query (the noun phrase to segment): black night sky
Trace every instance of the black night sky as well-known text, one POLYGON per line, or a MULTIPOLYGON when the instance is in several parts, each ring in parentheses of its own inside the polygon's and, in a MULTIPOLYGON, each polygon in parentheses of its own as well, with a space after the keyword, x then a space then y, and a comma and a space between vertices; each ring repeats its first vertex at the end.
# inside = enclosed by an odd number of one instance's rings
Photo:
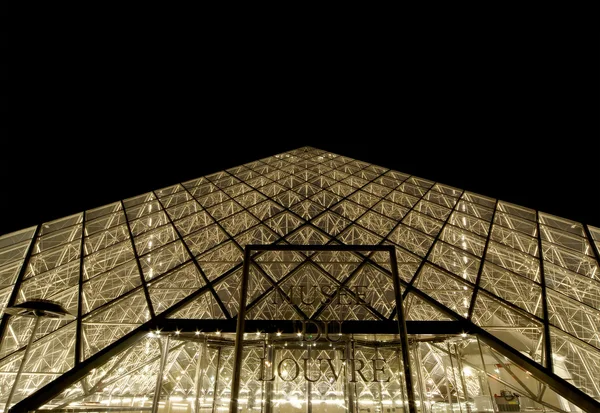
MULTIPOLYGON (((99 40, 93 36, 53 54, 42 67, 34 66, 15 74, 9 63, 7 84, 27 81, 7 107, 12 126, 4 130, 0 179, 3 188, 0 205, 0 235, 303 146, 312 146, 562 217, 600 227, 600 96, 598 35, 569 36, 559 30, 542 35, 536 30, 513 27, 510 35, 499 35, 495 29, 480 31, 476 37, 468 30, 441 30, 415 38, 382 41, 377 35, 290 37, 257 41, 253 36, 165 45, 151 34, 143 41, 133 35, 99 40), (75 47, 86 43, 103 45, 102 50, 75 47)), ((63 39, 58 33, 47 44, 57 45, 63 39)))

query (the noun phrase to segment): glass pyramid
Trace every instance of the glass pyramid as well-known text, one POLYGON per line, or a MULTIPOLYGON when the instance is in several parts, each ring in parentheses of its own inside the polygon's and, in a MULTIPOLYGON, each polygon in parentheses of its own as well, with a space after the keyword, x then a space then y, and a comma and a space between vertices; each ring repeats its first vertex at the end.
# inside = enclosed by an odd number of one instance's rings
POLYGON ((198 412, 214 411, 319 412, 444 412, 513 411, 600 412, 600 229, 312 147, 303 147, 9 234, 0 237, 0 411, 159 411, 198 412), (63 318, 39 311, 20 311, 40 302, 53 302, 66 311, 63 318))

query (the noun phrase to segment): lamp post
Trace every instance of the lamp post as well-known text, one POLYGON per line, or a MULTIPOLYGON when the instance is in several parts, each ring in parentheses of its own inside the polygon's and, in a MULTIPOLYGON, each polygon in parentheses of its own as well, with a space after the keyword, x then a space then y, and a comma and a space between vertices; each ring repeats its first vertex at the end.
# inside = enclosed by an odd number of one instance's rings
POLYGON ((54 318, 58 318, 73 317, 67 310, 63 308, 61 304, 53 301, 42 299, 35 299, 11 306, 6 308, 4 312, 12 316, 20 316, 33 318, 35 319, 32 331, 25 349, 25 351, 16 376, 7 399, 4 412, 7 413, 18 382, 29 355, 30 348, 36 333, 41 317, 54 318))

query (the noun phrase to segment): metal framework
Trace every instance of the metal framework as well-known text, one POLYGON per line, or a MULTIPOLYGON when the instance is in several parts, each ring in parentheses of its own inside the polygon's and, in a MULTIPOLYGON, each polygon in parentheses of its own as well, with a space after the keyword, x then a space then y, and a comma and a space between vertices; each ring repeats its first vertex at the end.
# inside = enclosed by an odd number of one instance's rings
MULTIPOLYGON (((340 403, 353 412, 372 405, 377 412, 390 407, 434 413, 439 405, 460 413, 500 410, 493 394, 506 390, 519 394, 522 407, 557 412, 600 411, 600 293, 599 270, 600 229, 311 147, 303 147, 9 234, 0 236, 0 409, 21 412, 38 410, 71 411, 165 411, 175 405, 194 413, 220 410, 285 411, 278 392, 301 392, 307 399, 293 402, 317 413, 320 403, 340 403), (298 364, 314 355, 330 361, 334 375, 313 370, 297 380, 256 381, 265 371, 255 360, 273 362, 284 356, 298 364), (363 360, 384 360, 390 382, 364 383, 337 379, 326 386, 348 356, 363 360), (301 340, 291 341, 301 321, 341 321, 341 343, 323 341, 308 353, 301 340), (65 319, 27 318, 5 313, 4 309, 39 298, 58 302, 75 317, 65 319), (315 306, 310 300, 325 294, 354 300, 352 304, 315 306), (327 289, 295 302, 293 291, 307 294, 314 284, 327 289)), ((376 364, 365 369, 365 378, 379 371, 376 364)))

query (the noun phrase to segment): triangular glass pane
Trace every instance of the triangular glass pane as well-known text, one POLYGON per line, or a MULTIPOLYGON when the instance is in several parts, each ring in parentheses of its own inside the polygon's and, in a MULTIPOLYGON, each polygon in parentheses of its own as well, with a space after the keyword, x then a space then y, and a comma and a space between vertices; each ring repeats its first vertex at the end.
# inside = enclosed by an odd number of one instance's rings
POLYGON ((214 286, 215 291, 232 317, 234 317, 239 312, 240 301, 242 274, 242 270, 236 270, 235 272, 229 275, 214 286))
POLYGON ((148 284, 148 290, 155 314, 158 315, 180 301, 193 293, 205 285, 205 281, 196 267, 193 263, 189 263, 172 272, 159 279, 148 284))
POLYGON ((274 289, 255 305, 248 308, 246 315, 246 319, 251 320, 301 320, 303 318, 281 294, 279 290, 274 289))
POLYGON ((131 261, 123 265, 117 267, 110 271, 95 277, 90 280, 83 283, 82 288, 82 313, 86 314, 96 308, 140 286, 142 281, 138 269, 137 262, 131 261))
POLYGON ((292 211, 299 215, 306 220, 310 220, 311 219, 323 211, 324 207, 314 202, 309 200, 304 201, 299 203, 295 205, 291 208, 292 211))
POLYGON ((353 202, 348 200, 344 200, 338 204, 334 205, 331 210, 344 217, 352 221, 354 221, 360 216, 367 211, 367 209, 353 202))
POLYGON ((140 290, 126 297, 108 305, 91 314, 82 320, 82 329, 85 358, 89 357, 131 331, 143 323, 149 320, 150 316, 144 292, 140 290))
POLYGON ((135 238, 136 253, 141 256, 156 250, 170 243, 178 238, 178 235, 173 226, 168 225, 166 226, 160 227, 152 231, 135 238))
POLYGON ((275 215, 283 210, 282 206, 270 200, 265 201, 260 203, 250 208, 249 211, 260 220, 265 220, 275 215))
POLYGON ((472 286, 436 267, 426 264, 421 270, 414 284, 420 290, 443 305, 464 317, 467 317, 473 290, 472 286))
POLYGON ((220 245, 198 258, 198 262, 202 270, 209 280, 212 281, 225 273, 234 267, 242 263, 243 259, 243 252, 231 241, 230 241, 220 245))
POLYGON ((496 265, 486 261, 481 275, 480 286, 486 290, 518 306, 524 310, 539 317, 542 317, 542 304, 541 300, 542 294, 541 287, 537 284, 526 278, 518 275, 496 265))
POLYGON ((300 226, 303 222, 303 220, 290 212, 285 211, 263 222, 267 225, 281 236, 284 236, 300 226))
POLYGON ((428 260, 438 265, 448 271, 472 283, 476 282, 479 267, 481 260, 476 256, 471 254, 463 249, 454 247, 447 243, 438 241, 434 246, 428 258, 428 260))
POLYGON ((327 212, 317 217, 313 222, 316 226, 332 236, 335 236, 348 226, 351 222, 347 219, 335 213, 331 212, 327 212))
POLYGON ((541 323, 526 313, 517 311, 501 301, 493 298, 484 292, 480 290, 477 297, 472 316, 472 321, 484 329, 523 354, 541 364, 542 360, 541 344, 543 339, 543 327, 541 323))
POLYGON ((174 224, 177 230, 184 236, 196 231, 209 225, 213 223, 214 221, 210 215, 205 211, 201 211, 199 212, 176 221, 174 224))
POLYGON ((197 298, 172 314, 167 317, 169 319, 223 319, 226 317, 211 292, 207 290, 197 298))
POLYGON ((75 261, 24 280, 19 291, 18 302, 23 302, 34 299, 47 298, 54 296, 64 290, 79 284, 80 263, 75 261))
POLYGON ((203 228, 185 237, 184 241, 194 256, 198 256, 209 250, 215 246, 225 241, 229 238, 227 233, 221 229, 220 225, 214 224, 203 228))
POLYGON ((279 281, 302 262, 305 260, 305 256, 299 252, 295 251, 264 251, 258 256, 254 258, 255 262, 259 265, 263 271, 275 281, 279 281))
POLYGON ((427 253, 434 240, 435 239, 421 232, 404 225, 400 224, 388 235, 387 239, 398 245, 419 256, 424 257, 427 253))
POLYGON ((237 243, 243 248, 249 244, 272 244, 281 237, 266 226, 262 224, 260 224, 239 235, 234 238, 237 243))
POLYGON ((600 311, 596 310, 550 289, 547 292, 548 312, 549 320, 551 324, 590 344, 599 349, 600 349, 600 311))
POLYGON ((392 311, 396 306, 394 287, 392 277, 385 274, 380 270, 371 265, 367 264, 362 267, 352 278, 347 284, 347 297, 345 301, 349 304, 354 303, 369 307, 375 310, 385 318, 389 317, 392 311))
POLYGON ((371 232, 356 225, 352 225, 337 236, 337 239, 346 244, 357 245, 374 245, 378 244, 382 241, 382 237, 371 232))
POLYGON ((133 248, 129 242, 122 242, 106 249, 101 250, 88 256, 84 257, 83 263, 84 279, 90 279, 97 275, 104 273, 135 259, 133 248))
POLYGON ((247 295, 246 302, 248 306, 255 300, 259 297, 268 289, 272 287, 272 283, 265 277, 256 264, 251 264, 249 270, 248 274, 247 295))
MULTIPOLYGON (((73 367, 74 363, 75 322, 66 327, 33 343, 24 367, 11 400, 11 405, 15 404, 58 377, 73 367)), ((11 372, 7 377, 3 377, 0 385, 8 384, 7 389, 11 389, 17 374, 17 370, 23 358, 24 352, 18 358, 0 367, 0 371, 11 372)), ((0 397, 1 402, 7 403, 8 392, 1 392, 0 397)))
POLYGON ((242 211, 220 221, 219 223, 232 237, 254 226, 260 222, 253 216, 249 213, 245 211, 242 211))
POLYGON ((190 256, 185 246, 180 240, 177 240, 159 249, 153 251, 140 258, 139 262, 146 280, 148 281, 167 272, 173 268, 190 260, 190 256))
MULTIPOLYGON (((35 323, 35 320, 31 317, 12 317, 8 320, 7 327, 7 332, 4 337, 0 354, 0 359, 17 350, 26 346, 35 323)), ((35 333, 34 342, 60 329, 73 321, 73 317, 67 317, 65 318, 41 318, 35 333)), ((75 288, 73 288, 70 295, 72 299, 77 297, 75 288)))
POLYGON ((349 277, 363 260, 363 258, 359 257, 356 253, 347 251, 318 251, 312 258, 313 262, 323 269, 326 272, 334 277, 339 281, 342 282, 349 277))
POLYGON ((293 272, 291 276, 282 283, 281 287, 283 291, 288 297, 292 304, 296 305, 311 319, 316 310, 320 308, 327 299, 327 295, 333 294, 338 289, 338 285, 320 271, 317 266, 311 263, 305 263, 293 272))
POLYGON ((330 239, 327 235, 311 227, 307 224, 302 227, 289 235, 285 238, 289 243, 299 245, 322 245, 327 243, 330 239))
POLYGON ((595 348, 557 328, 550 326, 551 345, 553 356, 554 373, 567 380, 590 396, 600 400, 600 351, 595 348))
POLYGON ((413 293, 409 293, 404 300, 404 314, 405 320, 418 321, 456 321, 455 319, 445 314, 440 310, 422 299, 413 293))

